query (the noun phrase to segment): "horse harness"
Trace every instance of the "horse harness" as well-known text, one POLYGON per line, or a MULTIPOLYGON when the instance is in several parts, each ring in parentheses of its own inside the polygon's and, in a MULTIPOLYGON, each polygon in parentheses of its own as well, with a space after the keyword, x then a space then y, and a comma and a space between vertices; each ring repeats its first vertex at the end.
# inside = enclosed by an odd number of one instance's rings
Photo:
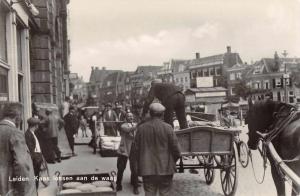
POLYGON ((292 108, 287 112, 279 110, 279 112, 274 112, 273 114, 274 118, 278 120, 278 122, 271 125, 268 130, 270 130, 265 134, 263 136, 263 138, 265 143, 269 143, 270 142, 282 132, 287 125, 296 120, 300 118, 300 111, 298 111, 294 108, 292 108))

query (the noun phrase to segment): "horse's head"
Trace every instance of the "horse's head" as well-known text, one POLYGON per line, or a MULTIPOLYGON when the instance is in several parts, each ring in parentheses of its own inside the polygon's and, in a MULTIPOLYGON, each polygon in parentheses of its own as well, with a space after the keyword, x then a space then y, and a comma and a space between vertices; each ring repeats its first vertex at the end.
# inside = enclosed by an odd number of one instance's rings
POLYGON ((249 137, 248 144, 249 148, 254 150, 257 149, 258 144, 259 140, 259 136, 257 133, 257 131, 264 133, 269 126, 273 123, 274 119, 273 113, 274 113, 277 103, 273 101, 269 100, 264 101, 260 101, 254 104, 253 104, 251 99, 248 100, 249 109, 247 113, 246 120, 246 124, 248 124, 248 128, 249 132, 248 133, 249 137))

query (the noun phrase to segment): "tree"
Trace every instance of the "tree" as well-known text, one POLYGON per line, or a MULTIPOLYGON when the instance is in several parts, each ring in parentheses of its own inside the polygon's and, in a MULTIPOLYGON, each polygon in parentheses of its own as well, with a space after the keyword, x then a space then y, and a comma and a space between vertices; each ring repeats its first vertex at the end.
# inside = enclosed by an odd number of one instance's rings
POLYGON ((234 93, 235 93, 237 97, 241 97, 245 99, 250 95, 252 90, 251 89, 248 85, 247 87, 246 81, 241 79, 239 79, 237 83, 234 86, 234 93))

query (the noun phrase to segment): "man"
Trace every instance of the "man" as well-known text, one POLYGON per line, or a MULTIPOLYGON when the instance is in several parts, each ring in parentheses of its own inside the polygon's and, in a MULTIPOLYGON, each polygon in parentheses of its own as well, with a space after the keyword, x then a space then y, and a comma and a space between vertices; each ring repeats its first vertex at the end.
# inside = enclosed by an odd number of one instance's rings
POLYGON ((36 186, 35 186, 33 165, 25 139, 23 132, 17 128, 17 127, 21 121, 22 107, 21 103, 15 103, 9 102, 4 105, 3 109, 1 109, 3 119, 0 123, 0 189, 0 195, 29 196, 37 196, 36 186), (24 180, 15 180, 19 178, 24 180))
POLYGON ((78 131, 79 125, 78 119, 75 113, 75 108, 72 106, 70 106, 68 114, 64 116, 64 126, 66 133, 69 144, 72 151, 72 155, 75 156, 76 156, 75 152, 74 151, 74 139, 75 135, 78 131))
MULTIPOLYGON (((35 118, 31 118, 27 120, 28 125, 28 129, 25 134, 26 143, 28 148, 29 149, 32 161, 33 162, 34 174, 37 179, 39 178, 39 176, 41 165, 43 161, 41 150, 40 143, 37 138, 35 134, 35 131, 38 129, 40 121, 39 119, 35 118)), ((36 187, 38 190, 39 183, 38 179, 37 181, 36 179, 36 187)))
POLYGON ((104 130, 104 134, 108 136, 117 136, 117 123, 118 119, 117 115, 113 109, 112 111, 112 106, 109 102, 107 105, 106 103, 106 109, 103 115, 103 122, 104 130))
POLYGON ((128 157, 129 159, 130 166, 131 172, 131 183, 133 186, 133 193, 135 194, 139 194, 138 185, 138 178, 137 174, 136 165, 134 161, 130 156, 131 148, 134 138, 137 126, 137 124, 133 122, 134 118, 133 114, 131 113, 127 113, 126 116, 126 122, 121 125, 120 127, 120 131, 121 139, 119 148, 117 152, 118 152, 117 167, 118 171, 117 176, 117 191, 123 190, 122 189, 122 180, 124 171, 126 168, 128 157))
POLYGON ((62 105, 62 117, 64 117, 69 112, 70 104, 70 99, 67 95, 65 98, 65 100, 62 105))
POLYGON ((146 117, 145 116, 148 111, 148 106, 153 102, 154 98, 157 98, 166 109, 164 116, 164 121, 169 124, 173 127, 173 115, 174 111, 175 111, 177 119, 178 119, 180 126, 181 129, 188 128, 187 124, 185 110, 185 97, 182 93, 179 87, 169 83, 162 83, 161 80, 157 79, 153 81, 152 81, 150 90, 147 98, 144 104, 143 110, 142 117, 146 117))
POLYGON ((56 160, 57 162, 61 162, 61 154, 60 150, 58 146, 58 132, 63 125, 64 124, 63 120, 59 119, 56 118, 53 114, 52 110, 48 108, 46 109, 46 113, 48 120, 48 124, 47 135, 50 145, 51 143, 50 149, 51 153, 56 155, 56 160))
POLYGON ((139 125, 135 138, 133 152, 136 157, 138 166, 138 175, 143 177, 144 188, 146 196, 155 196, 158 191, 161 196, 166 196, 170 194, 172 183, 173 175, 176 171, 176 161, 179 159, 180 155, 179 145, 175 134, 172 127, 168 124, 162 121, 161 119, 165 110, 165 108, 162 104, 158 103, 153 103, 149 106, 151 118, 147 121, 139 125))

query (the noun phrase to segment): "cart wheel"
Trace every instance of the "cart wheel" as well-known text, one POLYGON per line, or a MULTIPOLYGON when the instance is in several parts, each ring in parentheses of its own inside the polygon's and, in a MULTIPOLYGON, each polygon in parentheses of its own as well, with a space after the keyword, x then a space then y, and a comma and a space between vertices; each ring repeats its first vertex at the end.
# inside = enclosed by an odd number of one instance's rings
POLYGON ((211 185, 213 183, 215 176, 215 172, 214 168, 211 167, 214 166, 214 157, 210 155, 205 155, 204 157, 203 155, 204 163, 205 163, 204 170, 204 174, 206 182, 207 185, 211 185))
POLYGON ((241 141, 240 140, 239 147, 239 160, 243 168, 246 168, 248 166, 249 160, 249 150, 245 142, 241 141))
POLYGON ((222 168, 220 169, 220 173, 222 188, 225 196, 234 196, 237 188, 238 180, 237 181, 238 175, 237 159, 238 153, 237 148, 235 142, 233 145, 233 154, 231 155, 224 155, 222 156, 223 162, 222 168))
POLYGON ((40 180, 45 187, 49 186, 50 182, 50 178, 49 171, 46 160, 45 161, 44 157, 42 157, 43 160, 41 166, 39 175, 40 179, 40 180))

